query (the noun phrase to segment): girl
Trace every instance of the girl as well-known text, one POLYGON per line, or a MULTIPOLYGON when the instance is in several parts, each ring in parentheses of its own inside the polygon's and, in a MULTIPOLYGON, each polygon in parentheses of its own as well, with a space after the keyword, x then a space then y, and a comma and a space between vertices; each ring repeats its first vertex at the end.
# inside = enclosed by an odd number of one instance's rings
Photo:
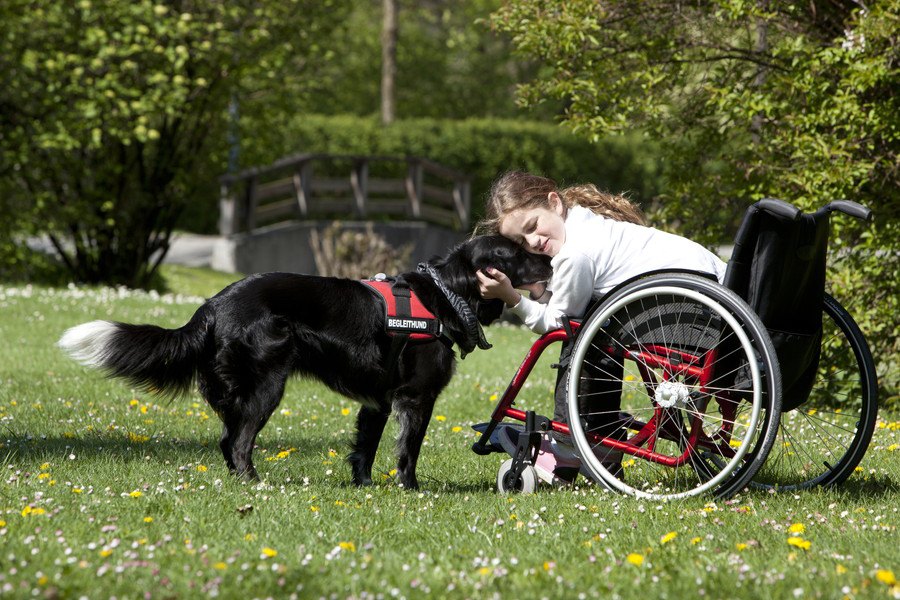
MULTIPOLYGON (((530 252, 550 256, 553 273, 549 283, 530 285, 528 298, 514 290, 505 274, 492 268, 478 273, 481 295, 486 299, 498 298, 533 331, 540 334, 561 327, 563 317, 579 318, 584 315, 592 302, 623 282, 646 272, 668 269, 685 269, 706 273, 723 283, 726 264, 705 248, 688 239, 647 226, 643 213, 623 196, 604 193, 590 184, 559 189, 552 179, 521 172, 509 172, 494 183, 486 208, 486 216, 477 229, 495 232, 521 244, 530 252)), ((608 380, 622 380, 622 360, 603 355, 592 357, 606 380, 593 383, 589 395, 603 410, 584 411, 598 414, 588 427, 605 435, 624 439, 625 433, 616 423, 621 395, 621 386, 608 380)), ((564 369, 560 368, 557 381, 554 420, 565 423, 567 414, 564 369)), ((542 454, 554 453, 560 464, 575 468, 570 449, 560 445, 561 439, 546 439, 542 454)), ((620 471, 621 453, 609 453, 606 467, 620 471)), ((559 364, 566 366, 574 344, 571 340, 564 343, 559 364)), ((575 479, 570 470, 562 473, 557 469, 557 475, 565 480, 575 479)))

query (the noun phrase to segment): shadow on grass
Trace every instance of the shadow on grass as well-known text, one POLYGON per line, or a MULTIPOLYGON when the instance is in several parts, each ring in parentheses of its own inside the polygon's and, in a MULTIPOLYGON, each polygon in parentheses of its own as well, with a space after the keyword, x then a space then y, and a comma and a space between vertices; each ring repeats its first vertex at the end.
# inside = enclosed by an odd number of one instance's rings
POLYGON ((860 500, 874 500, 881 499, 885 496, 900 493, 900 482, 886 475, 866 475, 862 477, 853 477, 842 485, 834 489, 838 492, 849 497, 860 500))
MULTIPOLYGON (((32 437, 10 436, 0 454, 2 463, 7 464, 19 460, 41 462, 53 459, 65 459, 74 454, 79 460, 90 459, 124 462, 149 460, 178 465, 198 460, 213 464, 218 460, 225 464, 216 439, 180 438, 176 437, 154 438, 142 441, 133 441, 118 435, 100 435, 70 438, 62 437, 32 437)), ((333 445, 333 440, 324 436, 311 436, 300 439, 287 439, 256 447, 252 457, 258 468, 265 457, 276 454, 284 448, 291 448, 299 454, 320 453, 327 450, 329 443, 333 445)))

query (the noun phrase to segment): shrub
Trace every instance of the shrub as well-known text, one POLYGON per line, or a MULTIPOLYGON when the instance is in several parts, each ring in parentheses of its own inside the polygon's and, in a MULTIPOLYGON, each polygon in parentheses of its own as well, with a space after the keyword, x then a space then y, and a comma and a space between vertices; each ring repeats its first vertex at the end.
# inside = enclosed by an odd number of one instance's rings
POLYGON ((340 222, 335 222, 320 234, 312 229, 310 243, 317 270, 320 275, 356 279, 368 277, 377 272, 395 273, 405 270, 409 263, 412 250, 412 243, 397 248, 387 243, 383 237, 375 233, 372 223, 368 223, 364 231, 344 229, 340 222))

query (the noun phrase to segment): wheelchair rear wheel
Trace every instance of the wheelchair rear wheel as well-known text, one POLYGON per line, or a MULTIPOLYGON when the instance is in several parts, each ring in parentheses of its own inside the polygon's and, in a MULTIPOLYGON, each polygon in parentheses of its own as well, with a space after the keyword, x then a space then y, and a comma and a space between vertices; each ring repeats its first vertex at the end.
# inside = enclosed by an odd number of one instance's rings
POLYGON ((585 470, 608 487, 630 495, 652 499, 674 499, 702 494, 727 497, 743 489, 762 465, 776 437, 781 396, 780 373, 772 342, 756 315, 737 295, 707 278, 681 273, 650 276, 636 281, 609 295, 580 328, 570 363, 568 380, 569 428, 585 470), (597 402, 595 390, 601 384, 621 386, 620 405, 610 405, 608 390, 602 394, 604 402, 597 402), (621 463, 611 464, 610 457, 617 450, 622 452, 621 463), (624 369, 607 368, 611 358, 623 365, 624 369))
POLYGON ((823 309, 823 337, 818 368, 812 390, 807 400, 796 409, 782 413, 778 436, 766 462, 753 481, 753 487, 781 489, 785 491, 841 484, 852 474, 866 452, 874 430, 877 414, 877 380, 874 361, 863 334, 853 319, 835 299, 825 293, 823 309))

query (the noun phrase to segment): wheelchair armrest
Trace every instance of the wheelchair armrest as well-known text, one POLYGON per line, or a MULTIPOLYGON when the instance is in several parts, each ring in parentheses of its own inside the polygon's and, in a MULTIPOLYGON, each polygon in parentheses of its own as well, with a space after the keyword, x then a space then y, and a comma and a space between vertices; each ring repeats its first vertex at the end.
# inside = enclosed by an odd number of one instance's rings
POLYGON ((754 206, 771 214, 794 221, 799 220, 802 213, 798 208, 787 202, 779 199, 767 198, 757 202, 754 206))
POLYGON ((828 212, 839 211, 867 222, 870 222, 873 218, 873 213, 870 209, 858 203, 848 200, 837 200, 831 202, 824 207, 828 212))

